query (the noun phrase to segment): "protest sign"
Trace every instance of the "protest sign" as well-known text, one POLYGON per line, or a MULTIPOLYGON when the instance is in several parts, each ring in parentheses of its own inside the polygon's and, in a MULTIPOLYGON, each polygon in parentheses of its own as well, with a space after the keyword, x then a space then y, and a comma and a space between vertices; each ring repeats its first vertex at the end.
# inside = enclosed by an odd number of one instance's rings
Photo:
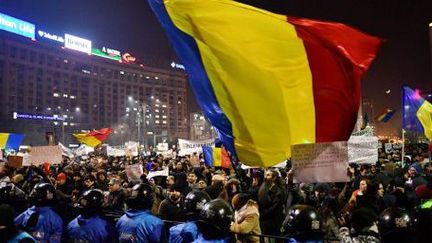
POLYGON ((161 151, 161 152, 169 150, 168 149, 168 143, 158 143, 157 146, 157 151, 161 151))
POLYGON ((165 151, 161 152, 157 152, 158 156, 160 154, 164 157, 162 158, 168 159, 175 158, 175 152, 172 152, 174 151, 170 149, 170 150, 165 151))
POLYGON ((92 152, 94 152, 94 148, 91 147, 84 144, 82 144, 77 148, 76 148, 74 152, 76 156, 85 156, 92 152))
POLYGON ((129 181, 139 181, 141 176, 143 173, 143 168, 141 164, 134 164, 132 165, 126 165, 125 168, 125 172, 127 176, 129 181))
POLYGON ((23 161, 22 166, 31 166, 31 161, 30 157, 31 157, 29 153, 24 153, 23 156, 23 161))
POLYGON ((72 149, 68 148, 61 143, 57 144, 59 145, 62 151, 62 155, 67 157, 72 158, 74 157, 74 153, 73 153, 72 149))
POLYGON ((62 151, 60 147, 61 146, 37 146, 35 147, 31 147, 30 156, 30 160, 33 165, 40 165, 46 162, 52 164, 58 164, 62 162, 62 151))
POLYGON ((348 142, 348 163, 367 164, 375 164, 378 160, 378 138, 374 136, 351 136, 348 142))
POLYGON ((152 171, 147 175, 147 179, 148 179, 159 176, 168 176, 169 174, 169 169, 168 167, 164 167, 163 170, 156 171, 152 171))
POLYGON ((214 146, 214 139, 200 140, 192 140, 178 139, 179 147, 179 156, 191 155, 191 154, 195 153, 200 154, 198 153, 202 153, 202 146, 210 146, 210 147, 214 146))
POLYGON ((8 166, 9 166, 13 168, 21 168, 23 163, 23 158, 22 156, 12 155, 8 157, 8 166))
POLYGON ((139 145, 138 142, 130 141, 125 143, 125 155, 133 157, 134 156, 138 156, 138 149, 139 145))
POLYGON ((292 156, 292 166, 294 177, 294 183, 303 182, 307 183, 324 182, 346 182, 350 180, 347 174, 348 162, 347 142, 333 142, 331 143, 303 144, 291 146, 292 156))
POLYGON ((386 154, 387 153, 391 153, 393 150, 392 144, 390 143, 385 143, 384 146, 386 154))
POLYGON ((107 157, 108 156, 118 157, 125 156, 126 154, 126 153, 124 149, 120 149, 109 146, 106 146, 107 157))

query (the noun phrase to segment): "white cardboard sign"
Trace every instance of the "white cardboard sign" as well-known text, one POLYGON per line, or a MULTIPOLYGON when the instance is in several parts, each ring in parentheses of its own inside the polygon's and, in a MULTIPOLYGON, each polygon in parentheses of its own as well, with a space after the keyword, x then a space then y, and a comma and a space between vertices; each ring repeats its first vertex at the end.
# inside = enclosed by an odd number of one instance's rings
POLYGON ((325 182, 346 182, 350 180, 347 174, 348 162, 347 142, 343 142, 322 143, 312 144, 300 144, 291 146, 292 156, 292 165, 294 176, 294 183, 302 182, 306 183, 325 182))

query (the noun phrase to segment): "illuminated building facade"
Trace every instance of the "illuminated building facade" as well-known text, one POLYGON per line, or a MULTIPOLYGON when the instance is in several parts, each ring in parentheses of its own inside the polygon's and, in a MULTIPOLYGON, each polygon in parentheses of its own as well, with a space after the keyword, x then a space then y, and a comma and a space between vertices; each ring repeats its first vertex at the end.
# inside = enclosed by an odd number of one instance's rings
POLYGON ((128 53, 123 54, 117 50, 103 46, 96 48, 91 41, 69 34, 53 34, 37 28, 32 29, 35 33, 31 35, 31 23, 24 33, 20 33, 20 20, 6 19, 11 16, 0 15, 0 88, 2 92, 0 98, 0 132, 13 132, 26 134, 26 143, 35 144, 43 144, 45 140, 45 133, 54 131, 58 140, 67 143, 75 142, 70 134, 75 132, 110 127, 114 128, 114 133, 108 142, 115 144, 129 140, 151 141, 156 134, 166 134, 169 139, 188 138, 187 76, 183 71, 168 66, 167 69, 153 68, 136 63, 133 56, 128 53), (141 133, 137 139, 137 131, 141 133))

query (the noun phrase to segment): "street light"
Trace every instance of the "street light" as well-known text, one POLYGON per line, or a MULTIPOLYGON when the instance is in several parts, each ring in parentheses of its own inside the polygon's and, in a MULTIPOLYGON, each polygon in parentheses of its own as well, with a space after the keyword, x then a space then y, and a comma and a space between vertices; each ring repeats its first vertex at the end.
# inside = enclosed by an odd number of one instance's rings
POLYGON ((142 123, 141 119, 145 119, 144 120, 143 124, 147 124, 145 122, 147 107, 147 105, 148 104, 139 102, 139 100, 133 100, 135 99, 131 96, 128 96, 128 100, 131 106, 132 107, 126 107, 126 116, 129 117, 129 112, 132 108, 132 111, 136 112, 137 131, 137 135, 138 145, 140 145, 141 139, 141 123, 142 123))

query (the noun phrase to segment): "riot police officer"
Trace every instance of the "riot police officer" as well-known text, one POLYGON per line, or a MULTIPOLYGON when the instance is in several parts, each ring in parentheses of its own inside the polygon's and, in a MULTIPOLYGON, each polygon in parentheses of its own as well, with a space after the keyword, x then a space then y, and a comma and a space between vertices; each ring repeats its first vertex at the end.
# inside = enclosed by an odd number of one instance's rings
POLYGON ((61 242, 61 240, 63 229, 63 222, 59 215, 52 208, 55 202, 55 189, 50 183, 40 183, 35 185, 29 196, 29 201, 35 204, 19 215, 15 219, 15 225, 18 225, 31 234, 37 241, 48 242, 61 242))
POLYGON ((14 210, 17 214, 21 213, 27 209, 27 207, 25 197, 25 193, 13 183, 4 181, 6 182, 0 182, 0 203, 5 203, 11 205, 14 209, 14 210))
POLYGON ((186 216, 187 222, 173 226, 169 230, 170 235, 169 240, 170 243, 186 243, 193 242, 197 238, 198 234, 198 230, 196 222, 199 218, 199 215, 202 209, 205 204, 211 201, 211 199, 209 195, 203 191, 195 190, 189 193, 188 193, 184 200, 184 211, 186 212, 186 216))
POLYGON ((231 207, 228 203, 221 199, 215 199, 205 204, 203 208, 200 213, 200 218, 197 222, 199 233, 197 238, 194 242, 224 243, 229 241, 232 236, 230 233, 230 226, 232 222, 234 213, 231 207))
POLYGON ((68 236, 68 240, 75 242, 112 242, 115 236, 115 231, 113 227, 106 221, 100 217, 101 209, 103 202, 104 196, 102 191, 97 189, 92 189, 83 193, 75 206, 79 209, 80 215, 70 222, 67 227, 68 236))
POLYGON ((0 204, 0 242, 8 242, 31 243, 36 242, 29 234, 24 231, 19 231, 15 225, 14 224, 14 213, 13 207, 7 204, 0 204))
POLYGON ((323 242, 324 233, 321 231, 321 227, 320 218, 318 211, 314 208, 310 206, 297 204, 291 207, 288 212, 284 224, 284 228, 285 232, 290 238, 287 242, 323 242))
POLYGON ((150 210, 152 207, 154 199, 154 193, 152 187, 147 184, 142 183, 136 185, 132 188, 131 195, 127 196, 126 203, 129 208, 130 208, 119 220, 116 225, 119 236, 119 242, 166 242, 165 226, 162 220, 152 215, 150 210))

